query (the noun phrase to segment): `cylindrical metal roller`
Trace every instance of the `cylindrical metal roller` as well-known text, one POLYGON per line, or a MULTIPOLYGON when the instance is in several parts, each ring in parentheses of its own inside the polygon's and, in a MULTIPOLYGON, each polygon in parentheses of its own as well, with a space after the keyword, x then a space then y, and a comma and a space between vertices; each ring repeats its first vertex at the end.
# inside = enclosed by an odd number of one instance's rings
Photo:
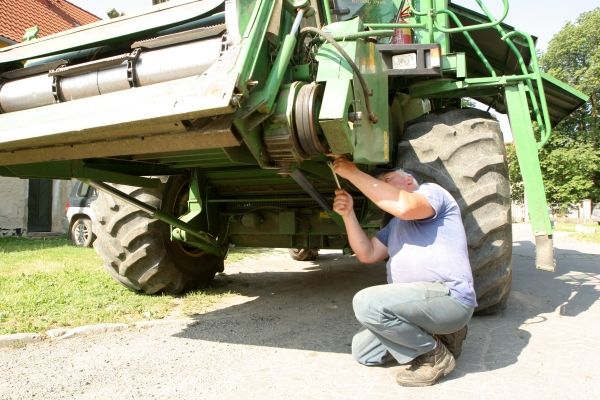
POLYGON ((136 65, 136 70, 138 81, 140 86, 144 86, 195 75, 199 75, 206 71, 219 57, 221 49, 221 37, 183 44, 151 51, 142 51, 136 65))
POLYGON ((12 112, 52 104, 56 101, 53 92, 53 78, 45 74, 6 82, 5 84, 0 87, 0 106, 3 112, 12 112))
POLYGON ((62 99, 66 101, 74 100, 104 94, 121 90, 125 90, 131 88, 127 76, 127 64, 126 62, 116 67, 85 73, 81 75, 71 76, 65 77, 60 80, 60 91, 62 99))
MULTIPOLYGON (((135 74, 137 78, 137 85, 144 86, 191 76, 203 74, 220 57, 222 40, 220 36, 214 38, 151 50, 143 50, 134 63, 135 74)), ((66 76, 57 75, 58 87, 56 93, 61 101, 70 101, 128 89, 132 86, 128 78, 127 61, 116 66, 106 67, 93 71, 88 70, 77 75, 74 71, 66 76)), ((7 82, 0 86, 0 105, 2 112, 13 112, 53 104, 55 100, 55 92, 53 88, 53 77, 43 74, 7 82)))

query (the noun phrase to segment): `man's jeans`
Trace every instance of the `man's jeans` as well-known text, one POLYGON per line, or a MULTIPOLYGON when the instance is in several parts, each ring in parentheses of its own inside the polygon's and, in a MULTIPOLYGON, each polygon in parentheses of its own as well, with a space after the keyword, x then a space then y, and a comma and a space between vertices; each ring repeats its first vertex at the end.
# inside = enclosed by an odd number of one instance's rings
POLYGON ((367 365, 379 365, 389 361, 390 355, 401 364, 406 364, 418 356, 434 349, 435 341, 432 334, 446 334, 455 332, 467 324, 471 317, 474 309, 451 297, 449 289, 442 283, 418 282, 414 283, 395 283, 371 287, 361 290, 354 296, 353 307, 356 317, 363 327, 354 337, 352 343, 352 354, 359 363, 367 365))

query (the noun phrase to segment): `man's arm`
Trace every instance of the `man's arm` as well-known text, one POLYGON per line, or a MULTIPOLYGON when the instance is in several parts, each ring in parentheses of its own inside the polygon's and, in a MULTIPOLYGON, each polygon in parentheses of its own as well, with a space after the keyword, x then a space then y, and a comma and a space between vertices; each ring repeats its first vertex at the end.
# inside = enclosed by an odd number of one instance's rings
POLYGON ((343 157, 339 157, 334 162, 334 169, 337 174, 348 180, 353 184, 378 207, 394 216, 404 220, 410 220, 425 219, 433 216, 435 212, 426 198, 420 194, 409 191, 402 188, 402 182, 394 182, 391 184, 373 177, 363 172, 357 168, 355 164, 343 157))
POLYGON ((387 247, 382 244, 379 240, 375 238, 369 239, 366 235, 359 223, 353 209, 353 199, 345 190, 337 189, 333 207, 334 211, 341 215, 344 221, 348 237, 349 243, 359 261, 366 263, 373 263, 385 260, 388 256, 387 247))

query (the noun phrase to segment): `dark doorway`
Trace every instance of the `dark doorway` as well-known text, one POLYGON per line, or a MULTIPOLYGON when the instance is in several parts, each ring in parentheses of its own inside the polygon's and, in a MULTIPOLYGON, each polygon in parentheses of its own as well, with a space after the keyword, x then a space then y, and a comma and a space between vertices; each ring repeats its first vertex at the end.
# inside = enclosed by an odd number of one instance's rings
POLYGON ((44 179, 29 179, 29 185, 28 208, 28 232, 50 232, 52 225, 52 180, 44 179))

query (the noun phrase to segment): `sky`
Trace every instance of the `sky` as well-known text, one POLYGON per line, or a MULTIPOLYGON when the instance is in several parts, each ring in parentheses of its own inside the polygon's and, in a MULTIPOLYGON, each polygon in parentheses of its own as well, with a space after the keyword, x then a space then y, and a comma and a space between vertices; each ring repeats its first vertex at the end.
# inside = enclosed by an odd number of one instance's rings
MULTIPOLYGON (((524 31, 538 37, 538 50, 545 50, 552 37, 562 29, 567 22, 575 22, 579 15, 584 12, 592 10, 600 6, 600 0, 572 0, 568 1, 560 0, 511 0, 509 3, 509 12, 505 22, 512 26, 516 29, 524 31)), ((485 0, 484 4, 490 8, 494 14, 500 17, 502 13, 502 0, 485 0)), ((454 0, 455 3, 476 10, 480 9, 474 0, 454 0)))
MULTIPOLYGON (((589 11, 600 6, 600 0, 510 0, 508 18, 504 21, 516 28, 522 30, 538 37, 538 50, 544 50, 552 37, 569 21, 574 22, 582 12, 589 11)), ((137 13, 152 5, 152 0, 68 0, 71 2, 102 18, 106 18, 106 12, 114 7, 119 11, 128 14, 137 13)), ((500 15, 502 10, 502 0, 484 0, 484 2, 496 15, 500 15)), ((474 9, 480 10, 474 0, 453 0, 458 4, 474 9)))

